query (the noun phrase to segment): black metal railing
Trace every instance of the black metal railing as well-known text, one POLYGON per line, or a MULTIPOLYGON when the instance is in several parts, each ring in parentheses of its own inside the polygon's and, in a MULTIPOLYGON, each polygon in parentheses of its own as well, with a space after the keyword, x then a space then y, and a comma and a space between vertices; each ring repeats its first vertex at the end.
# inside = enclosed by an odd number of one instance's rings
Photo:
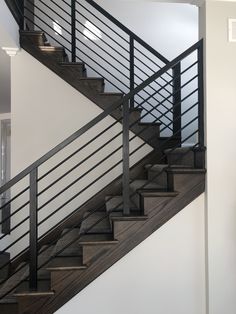
MULTIPOLYGON (((156 72, 170 61, 168 60, 121 23, 95 2, 91 0, 77 0, 69 1, 61 0, 57 1, 53 0, 24 0, 24 28, 27 30, 40 30, 44 32, 52 45, 60 45, 64 48, 68 57, 71 62, 83 61, 86 65, 88 76, 96 76, 103 77, 106 82, 106 89, 111 92, 118 91, 125 94, 131 91, 146 79, 156 72)), ((176 112, 172 110, 173 104, 178 101, 178 97, 173 97, 173 91, 178 89, 178 81, 174 79, 178 74, 177 69, 171 68, 166 72, 160 78, 148 86, 140 93, 129 100, 131 108, 138 107, 145 113, 162 101, 162 105, 145 116, 145 121, 152 122, 158 117, 161 122, 166 124, 172 120, 176 112), (149 97, 156 90, 156 94, 140 106, 148 94, 149 97), (161 115, 166 109, 171 109, 166 116, 161 115), (167 84, 170 78, 173 78, 172 83, 167 84)), ((163 136, 170 135, 176 125, 170 125, 163 136)))
MULTIPOLYGON (((144 115, 135 119, 131 119, 130 100, 142 94, 144 98, 143 91, 157 81, 171 69, 175 69, 175 78, 171 77, 162 88, 173 85, 175 79, 175 88, 169 97, 175 98, 175 104, 161 113, 153 122, 158 122, 171 111, 176 112, 176 116, 168 123, 162 124, 159 131, 163 132, 173 125, 175 129, 172 135, 159 142, 157 134, 151 134, 150 139, 157 141, 156 151, 162 151, 169 142, 173 150, 181 145, 187 144, 191 148, 195 147, 200 149, 204 147, 204 119, 203 96, 203 41, 201 40, 141 83, 130 92, 103 112, 31 165, 0 188, 0 196, 7 192, 11 196, 9 201, 5 202, 0 209, 3 211, 11 205, 11 213, 0 222, 2 223, 11 220, 10 241, 4 242, 9 235, 5 234, 0 236, 1 254, 12 251, 12 259, 0 268, 14 264, 25 252, 29 252, 29 259, 20 266, 10 273, 10 278, 29 265, 29 269, 25 274, 24 279, 29 279, 29 287, 33 290, 37 290, 38 272, 43 265, 38 263, 39 257, 43 250, 39 251, 41 241, 63 222, 80 209, 92 193, 96 190, 100 190, 110 182, 122 175, 123 215, 129 215, 133 195, 130 191, 130 169, 141 157, 152 151, 152 148, 139 138, 145 128, 134 134, 129 131, 135 125, 139 124, 143 118, 159 108, 165 100, 159 101, 155 106, 148 108, 144 115), (116 121, 110 117, 114 112, 120 115, 116 121), (186 62, 191 57, 192 63, 186 66, 186 62)), ((152 101, 160 87, 151 94, 146 96, 138 106, 142 107, 145 102, 152 101)), ((79 225, 95 211, 101 210, 97 208, 75 224, 79 225)), ((3 297, 16 288, 15 286, 0 296, 3 297)), ((9 277, 1 281, 2 285, 9 277)))

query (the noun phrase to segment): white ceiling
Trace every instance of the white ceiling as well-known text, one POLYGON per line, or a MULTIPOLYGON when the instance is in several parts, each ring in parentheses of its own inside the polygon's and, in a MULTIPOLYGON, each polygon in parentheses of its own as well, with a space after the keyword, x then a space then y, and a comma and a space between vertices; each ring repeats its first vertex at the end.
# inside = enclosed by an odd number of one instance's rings
POLYGON ((0 47, 0 114, 2 113, 6 113, 10 112, 10 58, 0 47))

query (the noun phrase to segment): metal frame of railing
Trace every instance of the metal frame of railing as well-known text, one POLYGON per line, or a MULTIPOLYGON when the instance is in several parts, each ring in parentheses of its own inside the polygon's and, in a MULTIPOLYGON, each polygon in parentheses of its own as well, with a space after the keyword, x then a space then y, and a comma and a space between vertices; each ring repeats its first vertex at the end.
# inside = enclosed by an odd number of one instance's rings
MULTIPOLYGON (((129 144, 143 132, 145 128, 131 136, 130 131, 131 127, 138 124, 144 117, 159 109, 168 99, 173 98, 172 107, 165 106, 165 111, 161 110, 158 116, 154 115, 154 123, 160 121, 162 117, 166 117, 172 112, 173 118, 162 124, 161 131, 171 128, 174 132, 156 149, 161 151, 166 144, 174 139, 179 138, 172 150, 187 142, 193 135, 197 135, 197 140, 191 148, 195 147, 203 149, 204 145, 204 119, 203 86, 203 40, 201 40, 170 62, 160 55, 91 0, 84 0, 127 33, 130 37, 130 71, 131 75, 129 91, 122 99, 113 104, 99 115, 28 167, 0 188, 0 195, 13 190, 15 186, 25 178, 29 178, 29 185, 25 187, 2 206, 0 210, 3 210, 27 191, 30 198, 3 220, 11 219, 29 205, 29 215, 16 224, 10 231, 11 233, 28 220, 30 228, 3 249, 2 253, 7 251, 25 237, 29 235, 29 246, 12 259, 4 267, 15 261, 23 254, 28 251, 30 256, 29 261, 11 273, 11 277, 22 268, 29 264, 29 274, 25 278, 29 278, 29 286, 31 290, 37 290, 38 276, 38 270, 44 265, 38 265, 39 244, 42 239, 56 228, 57 224, 39 236, 38 231, 41 226, 72 201, 97 182, 118 165, 122 165, 122 177, 123 215, 130 215, 130 203, 134 194, 130 194, 130 157, 146 145, 145 141, 132 151, 129 144), (165 61, 165 65, 135 87, 134 81, 133 64, 134 57, 133 53, 133 40, 136 40, 151 52, 165 61), (105 156, 81 175, 44 203, 39 205, 39 197, 72 172, 87 161, 94 154, 98 152, 121 135, 123 143, 111 153, 105 156), (39 214, 43 208, 78 182, 121 149, 123 157, 100 175, 94 181, 83 187, 45 217, 39 221, 39 214), (122 130, 78 163, 39 192, 39 182, 85 148, 118 124, 122 124, 122 130), (120 109, 121 117, 101 131, 93 138, 78 148, 72 153, 61 161, 54 164, 52 168, 40 176, 38 171, 40 167, 100 123, 118 109, 120 109), (131 122, 130 117, 130 111, 138 95, 142 101, 135 105, 142 109, 144 104, 153 101, 152 106, 148 108, 143 116, 131 122), (182 62, 192 54, 197 54, 197 59, 182 70, 182 62), (191 76, 183 84, 182 79, 183 75, 190 71, 193 67, 197 67, 197 74, 191 76), (168 87, 170 87, 171 92, 160 100, 156 100, 156 95, 168 87), (182 132, 197 121, 197 126, 184 137, 182 132), (183 119, 193 108, 197 111, 196 115, 187 120, 183 119), (191 84, 194 80, 195 84, 184 96, 181 91, 191 84), (161 77, 165 84, 155 89, 153 83, 158 86, 161 77), (142 92, 151 86, 153 90, 145 94, 142 92), (188 106, 183 109, 182 104, 189 99, 188 106), (168 75, 174 69, 173 76, 168 75), (190 98, 195 95, 194 100, 190 98)), ((81 205, 59 222, 60 224, 74 213, 79 211, 81 205)), ((75 224, 79 226, 86 217, 75 224)), ((72 52, 76 48, 73 40, 72 52)), ((152 135, 149 139, 155 139, 157 135, 152 135)), ((72 5, 72 19, 75 9, 72 5)), ((77 60, 72 55, 72 61, 77 60)), ((143 188, 150 182, 143 184, 143 188)), ((6 236, 2 235, 0 241, 6 236)), ((4 297, 7 293, 0 297, 4 297)))

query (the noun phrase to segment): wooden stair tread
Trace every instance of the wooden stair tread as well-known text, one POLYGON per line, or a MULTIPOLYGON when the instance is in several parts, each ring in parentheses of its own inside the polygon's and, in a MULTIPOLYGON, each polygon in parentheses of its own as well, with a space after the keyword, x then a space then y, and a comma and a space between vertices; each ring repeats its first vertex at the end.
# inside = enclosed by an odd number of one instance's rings
POLYGON ((80 244, 83 245, 96 245, 111 244, 115 244, 119 242, 113 238, 113 234, 112 233, 110 234, 86 234, 81 236, 80 240, 80 244))
POLYGON ((85 63, 83 62, 60 62, 58 63, 62 66, 66 66, 64 67, 69 66, 85 66, 85 63))
POLYGON ((168 167, 167 172, 175 174, 204 174, 206 173, 206 169, 202 169, 190 168, 169 168, 168 167))
POLYGON ((166 169, 171 168, 187 168, 190 169, 194 168, 188 165, 176 165, 160 164, 147 164, 146 166, 145 164, 145 169, 149 171, 155 171, 153 172, 161 171, 166 168, 166 169))
POLYGON ((51 271, 54 270, 75 270, 86 269, 86 267, 82 262, 82 256, 74 257, 70 257, 55 257, 50 263, 47 267, 47 270, 51 271))
POLYGON ((99 95, 104 96, 120 96, 121 98, 125 95, 123 93, 115 92, 102 92, 104 93, 99 93, 99 95))
POLYGON ((54 295, 54 291, 51 291, 51 285, 50 280, 39 280, 38 283, 38 287, 37 291, 30 291, 29 286, 29 281, 24 281, 16 291, 14 294, 14 296, 18 297, 27 296, 43 296, 54 295))
POLYGON ((148 216, 146 215, 140 215, 140 211, 135 211, 137 212, 133 212, 129 215, 124 215, 123 212, 114 212, 110 214, 110 219, 114 221, 144 221, 148 219, 148 216))
POLYGON ((59 52, 64 52, 65 50, 63 47, 59 46, 38 46, 38 47, 41 51, 50 52, 54 51, 59 52))
POLYGON ((165 191, 160 191, 140 189, 139 191, 138 189, 138 194, 139 192, 142 196, 149 197, 175 197, 179 195, 179 193, 174 191, 175 192, 165 191))

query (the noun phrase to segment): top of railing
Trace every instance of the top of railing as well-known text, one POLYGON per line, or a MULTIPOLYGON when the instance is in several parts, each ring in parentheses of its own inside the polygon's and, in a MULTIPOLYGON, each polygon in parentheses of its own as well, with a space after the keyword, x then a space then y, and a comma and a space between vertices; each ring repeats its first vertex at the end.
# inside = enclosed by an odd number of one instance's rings
POLYGON ((0 188, 0 194, 5 192, 26 176, 33 170, 36 169, 64 148, 81 136, 91 128, 113 112, 117 108, 121 106, 121 105, 129 100, 159 77, 172 68, 181 61, 197 49, 201 48, 203 44, 203 39, 193 45, 177 57, 171 61, 158 71, 155 73, 129 93, 125 95, 122 99, 114 103, 95 118, 89 122, 84 126, 70 136, 48 152, 21 172, 0 188))
POLYGON ((115 24, 126 33, 129 35, 143 46, 164 63, 167 64, 169 63, 169 60, 162 55, 153 48, 138 36, 130 30, 119 21, 113 16, 110 14, 93 0, 84 0, 96 9, 108 19, 115 24))

